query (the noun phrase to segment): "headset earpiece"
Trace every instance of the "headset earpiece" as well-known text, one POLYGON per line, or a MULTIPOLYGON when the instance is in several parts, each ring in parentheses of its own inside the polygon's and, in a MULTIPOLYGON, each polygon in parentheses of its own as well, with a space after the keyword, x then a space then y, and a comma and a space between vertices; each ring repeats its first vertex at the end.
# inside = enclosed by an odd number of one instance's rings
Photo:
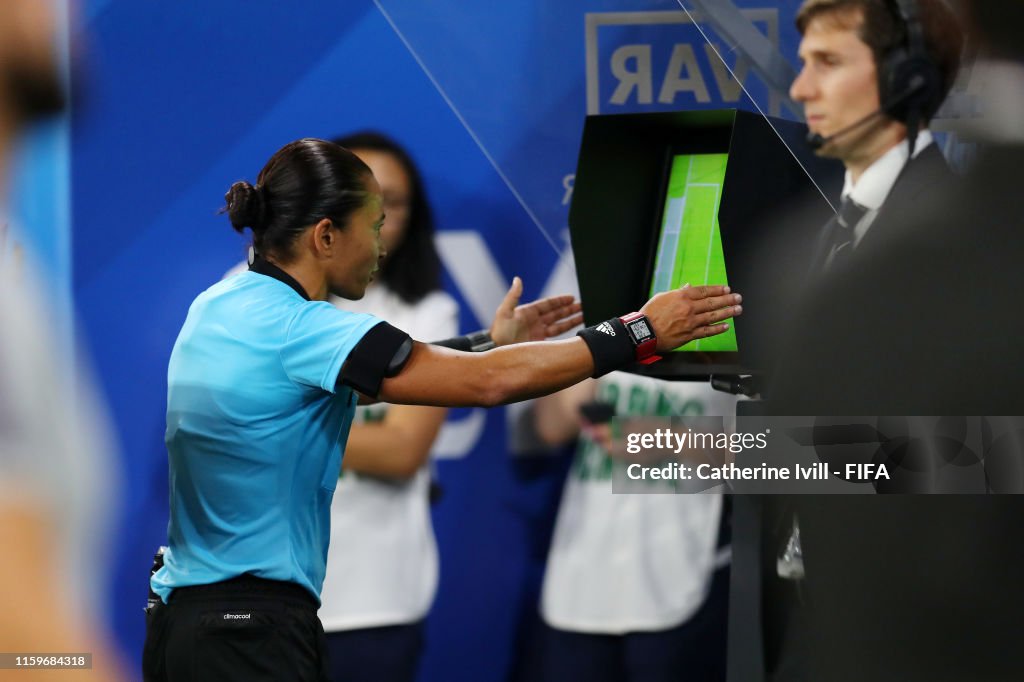
POLYGON ((895 48, 888 53, 879 67, 879 92, 881 107, 891 118, 904 123, 914 122, 919 123, 932 117, 941 104, 943 85, 940 70, 928 55, 923 36, 923 29, 918 19, 914 0, 887 0, 895 15, 904 27, 906 36, 903 46, 895 48))

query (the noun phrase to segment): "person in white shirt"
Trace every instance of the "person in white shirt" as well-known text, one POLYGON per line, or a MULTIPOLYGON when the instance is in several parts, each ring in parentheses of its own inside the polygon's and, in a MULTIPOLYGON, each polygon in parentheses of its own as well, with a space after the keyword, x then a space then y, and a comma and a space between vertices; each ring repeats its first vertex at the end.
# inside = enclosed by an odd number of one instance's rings
MULTIPOLYGON (((331 546, 319 615, 327 635, 332 678, 339 681, 408 682, 414 680, 423 646, 423 622, 437 590, 439 561, 429 510, 432 483, 428 456, 445 419, 446 407, 376 404, 360 407, 349 434, 343 466, 331 512, 331 546)), ((386 218, 380 236, 388 255, 362 300, 354 301, 332 297, 331 302, 346 311, 371 313, 417 338, 429 340, 449 339, 458 333, 458 304, 441 289, 441 263, 435 247, 433 220, 420 175, 410 156, 398 143, 379 133, 363 132, 334 140, 364 161, 380 184, 386 218)), ((557 335, 583 321, 571 296, 547 299, 516 308, 522 284, 517 277, 490 329, 490 346, 557 335), (544 326, 540 317, 523 317, 524 313, 550 304, 559 312, 553 325, 544 326)))
POLYGON ((542 632, 538 655, 538 682, 578 679, 593 682, 668 682, 681 679, 724 680, 729 548, 719 546, 724 500, 719 493, 686 493, 677 489, 675 481, 650 481, 650 493, 613 494, 613 475, 629 463, 609 452, 617 449, 600 431, 609 427, 586 423, 579 408, 595 400, 610 407, 618 417, 734 416, 736 397, 695 382, 668 382, 618 371, 535 401, 537 434, 550 446, 577 439, 576 455, 565 486, 547 562, 541 600, 542 632))
MULTIPOLYGON (((327 637, 333 680, 376 680, 397 682, 414 679, 423 645, 423 622, 435 595, 438 578, 438 554, 430 516, 430 451, 448 412, 442 407, 377 404, 359 408, 350 433, 341 475, 331 511, 331 543, 335 550, 329 556, 320 613, 327 637)), ((417 168, 405 150, 384 135, 363 132, 334 140, 367 163, 381 187, 386 218, 380 234, 389 255, 362 300, 331 299, 336 306, 355 312, 370 312, 419 339, 445 339, 458 334, 458 306, 441 288, 441 262, 435 247, 432 215, 417 168)))

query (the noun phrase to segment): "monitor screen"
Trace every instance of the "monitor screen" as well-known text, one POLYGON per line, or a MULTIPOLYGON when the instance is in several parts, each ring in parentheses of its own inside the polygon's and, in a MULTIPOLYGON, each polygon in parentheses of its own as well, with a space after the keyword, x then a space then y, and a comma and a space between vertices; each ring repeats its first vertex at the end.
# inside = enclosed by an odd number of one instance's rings
MULTIPOLYGON (((685 286, 729 284, 718 217, 728 158, 728 153, 712 154, 674 154, 671 160, 649 291, 649 295, 685 286)), ((735 328, 731 325, 729 331, 716 336, 695 340, 679 348, 676 352, 734 352, 738 350, 735 328)))

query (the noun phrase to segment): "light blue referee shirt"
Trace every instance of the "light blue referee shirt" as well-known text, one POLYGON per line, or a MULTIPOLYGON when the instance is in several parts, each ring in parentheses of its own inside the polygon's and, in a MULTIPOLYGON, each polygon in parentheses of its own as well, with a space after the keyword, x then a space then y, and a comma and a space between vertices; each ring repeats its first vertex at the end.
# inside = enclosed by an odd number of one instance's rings
POLYGON ((223 581, 247 573, 263 578, 300 584, 319 600, 329 543, 330 508, 357 397, 351 389, 334 385, 350 350, 381 320, 370 315, 342 312, 329 303, 308 301, 285 282, 250 270, 220 282, 195 298, 172 352, 168 372, 167 444, 170 467, 169 547, 164 566, 150 582, 164 603, 175 588, 223 581))

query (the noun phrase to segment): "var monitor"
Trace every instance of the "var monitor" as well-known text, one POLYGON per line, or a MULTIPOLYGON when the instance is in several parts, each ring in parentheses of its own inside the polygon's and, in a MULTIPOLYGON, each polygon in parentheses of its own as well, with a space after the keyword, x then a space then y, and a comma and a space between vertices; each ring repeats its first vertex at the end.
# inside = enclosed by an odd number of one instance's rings
POLYGON ((793 274, 807 265, 818 229, 833 214, 827 196, 837 190, 842 167, 800 155, 804 147, 805 126, 735 110, 650 114, 591 116, 586 120, 568 223, 587 325, 639 308, 654 294, 686 285, 727 284, 744 296, 744 315, 731 323, 727 333, 690 342, 654 364, 633 366, 630 371, 669 379, 704 379, 711 375, 752 375, 770 371, 770 340, 774 323, 783 318, 780 308, 786 296, 775 273, 793 274), (799 219, 779 219, 799 205, 799 219))
MULTIPOLYGON (((650 296, 689 284, 712 283, 729 284, 724 256, 718 217, 728 154, 672 154, 669 165, 666 196, 662 213, 648 292, 650 296)), ((692 341, 675 351, 736 352, 738 347, 734 325, 725 334, 692 341)))

